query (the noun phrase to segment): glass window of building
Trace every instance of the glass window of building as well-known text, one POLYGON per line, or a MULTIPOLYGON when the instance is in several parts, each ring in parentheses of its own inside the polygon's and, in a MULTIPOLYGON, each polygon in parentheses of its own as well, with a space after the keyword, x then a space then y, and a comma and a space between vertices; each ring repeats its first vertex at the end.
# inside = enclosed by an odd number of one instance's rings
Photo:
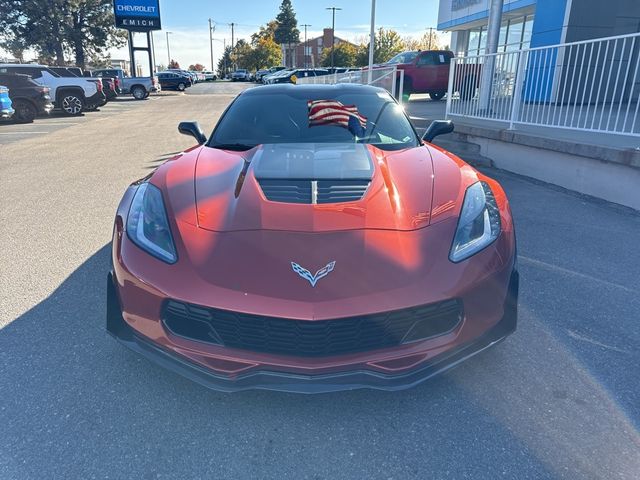
POLYGON ((530 45, 530 43, 532 32, 534 18, 533 14, 525 17, 524 22, 523 36, 522 40, 523 48, 528 48, 530 45))
POLYGON ((471 30, 469 33, 468 44, 466 54, 469 55, 477 55, 478 53, 479 42, 482 31, 482 28, 476 30, 471 30))

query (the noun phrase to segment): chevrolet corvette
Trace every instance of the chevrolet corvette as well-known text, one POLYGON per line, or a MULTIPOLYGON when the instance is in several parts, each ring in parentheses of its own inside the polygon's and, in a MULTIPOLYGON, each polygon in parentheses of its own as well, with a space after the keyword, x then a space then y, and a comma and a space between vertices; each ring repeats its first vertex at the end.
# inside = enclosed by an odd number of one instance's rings
POLYGON ((515 233, 508 200, 500 184, 431 142, 438 135, 454 131, 451 121, 435 121, 420 138, 400 105, 385 90, 363 85, 276 85, 247 89, 233 100, 207 139, 196 122, 182 122, 177 130, 195 138, 198 144, 168 160, 148 176, 132 184, 124 194, 115 217, 112 246, 112 265, 107 284, 107 331, 126 346, 162 366, 215 390, 267 389, 307 393, 366 388, 396 390, 414 386, 488 348, 516 330, 518 283, 515 233))

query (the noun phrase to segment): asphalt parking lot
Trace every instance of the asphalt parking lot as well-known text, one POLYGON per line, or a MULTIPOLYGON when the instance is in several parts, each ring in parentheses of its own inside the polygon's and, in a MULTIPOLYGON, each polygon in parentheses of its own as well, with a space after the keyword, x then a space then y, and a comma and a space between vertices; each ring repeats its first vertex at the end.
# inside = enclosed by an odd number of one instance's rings
POLYGON ((105 333, 105 289, 113 216, 125 187, 194 142, 176 131, 179 120, 198 120, 207 134, 236 93, 252 84, 213 83, 196 85, 185 94, 168 94, 138 102, 124 100, 64 124, 52 118, 24 126, 0 125, 0 479, 81 478, 130 478, 453 479, 536 478, 638 479, 640 465, 640 213, 497 170, 485 170, 501 182, 509 195, 517 229, 521 282, 519 330, 502 343, 449 372, 412 389, 393 393, 366 390, 311 396, 256 391, 228 395, 212 392, 147 362, 116 343, 105 333))
MULTIPOLYGON (((38 138, 49 133, 72 126, 81 125, 94 120, 98 120, 102 121, 107 118, 127 111, 138 106, 139 102, 131 97, 120 97, 108 103, 104 106, 93 112, 86 112, 78 116, 67 116, 60 112, 54 111, 51 115, 37 118, 33 123, 27 124, 16 124, 9 121, 4 121, 0 122, 0 145, 6 144, 34 137, 38 138)), ((160 100, 160 96, 149 97, 148 101, 155 101, 160 100)))

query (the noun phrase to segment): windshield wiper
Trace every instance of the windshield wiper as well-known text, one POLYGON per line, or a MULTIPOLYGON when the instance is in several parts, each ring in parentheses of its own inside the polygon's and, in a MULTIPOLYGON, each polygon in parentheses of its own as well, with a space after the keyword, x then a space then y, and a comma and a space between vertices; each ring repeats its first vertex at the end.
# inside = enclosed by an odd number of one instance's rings
POLYGON ((238 143, 215 143, 217 144, 208 145, 212 148, 227 150, 240 151, 246 151, 252 149, 257 145, 253 145, 238 143))

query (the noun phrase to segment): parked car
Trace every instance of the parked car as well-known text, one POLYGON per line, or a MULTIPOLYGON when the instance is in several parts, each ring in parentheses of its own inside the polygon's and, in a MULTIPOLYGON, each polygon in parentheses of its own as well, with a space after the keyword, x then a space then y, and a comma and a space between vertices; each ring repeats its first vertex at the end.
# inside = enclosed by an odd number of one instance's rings
POLYGON ((67 114, 72 115, 79 115, 84 111, 87 106, 96 105, 101 101, 103 94, 99 89, 98 84, 90 79, 71 77, 61 77, 47 66, 35 64, 0 64, 0 73, 16 73, 30 75, 32 79, 41 84, 50 88, 50 93, 55 108, 61 110, 67 114))
POLYGON ((253 388, 312 393, 368 388, 395 390, 411 387, 466 360, 514 332, 517 325, 518 276, 515 233, 508 198, 501 185, 452 154, 431 144, 435 136, 453 132, 452 121, 434 121, 420 139, 406 114, 384 89, 361 85, 278 85, 244 90, 230 105, 208 138, 196 122, 182 122, 177 130, 194 137, 196 144, 175 161, 165 162, 153 173, 131 184, 117 207, 106 296, 106 330, 126 346, 172 370, 213 389, 232 391, 253 388))
POLYGON ((95 82, 98 88, 99 92, 96 102, 85 106, 85 111, 92 111, 106 104, 108 100, 104 91, 104 86, 102 81, 98 78, 84 77, 81 69, 77 67, 70 67, 50 66, 49 68, 61 77, 84 78, 89 81, 95 82))
POLYGON ((157 75, 159 81, 162 89, 168 89, 182 91, 191 86, 192 86, 192 81, 190 76, 184 75, 180 73, 172 71, 166 71, 162 72, 158 72, 157 75))
MULTIPOLYGON (((395 56, 385 63, 375 66, 380 67, 395 66, 400 70, 404 70, 403 95, 407 98, 414 93, 428 93, 432 100, 441 100, 446 93, 448 88, 450 61, 454 56, 453 52, 446 50, 429 50, 421 51, 405 51, 395 56)), ((465 99, 470 98, 474 93, 480 78, 481 65, 465 65, 460 67, 459 73, 454 87, 456 91, 460 91, 461 96, 465 99)), ((397 82, 397 90, 399 90, 399 82, 397 82)))
POLYGON ((263 80, 262 80, 264 84, 270 84, 274 83, 275 80, 281 76, 285 76, 290 74, 293 70, 294 69, 283 69, 263 76, 263 80))
POLYGON ((12 101, 9 95, 9 89, 1 84, 0 86, 0 118, 10 118, 14 115, 14 110, 12 107, 12 101))
POLYGON ((245 69, 238 69, 232 73, 231 78, 232 81, 248 81, 250 77, 250 76, 249 72, 245 69))
POLYGON ((270 78, 270 83, 274 84, 283 83, 296 83, 297 80, 301 78, 324 76, 329 74, 329 71, 325 69, 294 69, 292 70, 283 71, 278 75, 274 76, 270 78))
POLYGON ((205 71, 203 72, 204 76, 204 80, 207 81, 214 81, 217 79, 217 75, 213 72, 209 71, 205 71))
POLYGON ((13 120, 19 123, 30 123, 39 115, 48 115, 53 109, 53 105, 50 95, 50 89, 32 80, 30 76, 19 74, 0 74, 0 84, 9 88, 9 93, 15 112, 13 116, 13 120))
MULTIPOLYGON (((121 93, 117 83, 119 83, 117 78, 103 77, 99 77, 102 82, 103 91, 108 101, 109 101, 117 97, 117 95, 121 93)), ((65 70, 73 75, 73 76, 85 78, 93 78, 90 71, 86 70, 83 71, 80 67, 64 67, 65 70)))
POLYGON ((262 70, 258 70, 255 75, 255 82, 261 83, 262 81, 262 77, 266 75, 271 72, 267 69, 260 69, 262 70))
POLYGON ((186 70, 178 69, 168 69, 165 71, 172 72, 184 75, 190 78, 192 85, 194 85, 199 82, 198 81, 198 76, 194 73, 186 70))
POLYGON ((137 100, 142 100, 148 97, 150 93, 160 91, 161 87, 156 76, 146 77, 129 77, 124 70, 112 68, 113 69, 97 69, 92 71, 91 74, 94 77, 109 77, 118 79, 118 86, 123 94, 131 94, 137 100))

